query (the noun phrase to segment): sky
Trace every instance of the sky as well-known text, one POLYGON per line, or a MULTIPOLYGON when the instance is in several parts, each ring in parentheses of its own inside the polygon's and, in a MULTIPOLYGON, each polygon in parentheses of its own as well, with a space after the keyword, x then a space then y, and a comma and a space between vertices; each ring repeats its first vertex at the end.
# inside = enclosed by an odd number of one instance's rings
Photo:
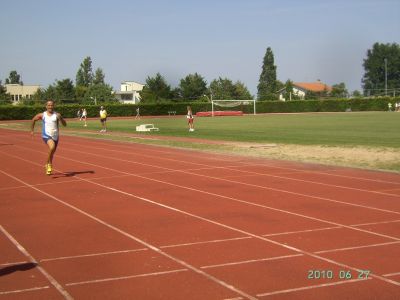
POLYGON ((364 71, 362 64, 368 50, 376 43, 400 43, 400 0, 204 0, 200 1, 180 0, 152 0, 148 1, 124 0, 74 0, 64 1, 54 0, 18 1, 0 0, 0 79, 4 83, 11 70, 16 70, 26 85, 38 84, 45 88, 59 80, 70 78, 75 82, 76 74, 84 57, 91 56, 93 69, 100 68, 105 72, 105 81, 119 91, 121 81, 135 81, 145 84, 147 76, 154 77, 158 71, 172 87, 178 87, 181 78, 196 72, 205 78, 208 84, 219 77, 243 82, 254 96, 256 93, 263 60, 267 47, 271 47, 277 68, 277 79, 284 82, 289 79, 295 82, 313 82, 319 80, 330 85, 344 82, 349 91, 361 90, 361 81, 364 71))

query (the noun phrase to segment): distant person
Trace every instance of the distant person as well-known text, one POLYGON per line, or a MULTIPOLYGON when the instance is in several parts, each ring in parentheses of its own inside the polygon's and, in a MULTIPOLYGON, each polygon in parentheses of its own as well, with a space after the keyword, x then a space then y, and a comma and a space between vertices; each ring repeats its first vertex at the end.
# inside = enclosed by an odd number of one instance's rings
POLYGON ((107 116, 107 112, 102 105, 99 113, 100 115, 100 120, 102 127, 103 128, 99 131, 102 132, 106 132, 107 130, 106 126, 107 116))
POLYGON ((388 106, 388 111, 392 111, 392 105, 389 101, 388 106))
POLYGON ((77 113, 77 117, 80 121, 81 119, 81 109, 78 109, 77 113))
POLYGON ((135 119, 140 119, 140 109, 138 106, 136 109, 136 114, 135 119))
POLYGON ((84 127, 87 127, 87 113, 86 109, 83 109, 82 112, 81 119, 84 120, 84 127))
POLYGON ((59 139, 59 122, 61 122, 63 126, 67 126, 66 122, 60 114, 54 111, 54 100, 49 100, 46 104, 46 111, 38 114, 32 118, 31 128, 31 132, 32 138, 34 135, 34 129, 36 121, 42 119, 42 138, 44 142, 45 142, 49 149, 47 160, 45 166, 45 170, 47 175, 51 175, 52 171, 52 165, 54 155, 56 151, 59 139))
POLYGON ((189 106, 187 106, 187 116, 186 116, 188 120, 189 130, 190 132, 194 131, 194 126, 193 122, 194 120, 191 107, 189 106))

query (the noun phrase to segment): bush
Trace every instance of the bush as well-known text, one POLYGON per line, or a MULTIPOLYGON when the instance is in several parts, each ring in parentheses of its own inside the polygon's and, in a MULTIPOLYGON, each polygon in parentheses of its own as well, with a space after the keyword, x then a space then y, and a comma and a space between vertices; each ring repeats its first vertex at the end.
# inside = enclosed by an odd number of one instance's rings
MULTIPOLYGON (((256 102, 256 109, 257 113, 283 113, 306 112, 343 112, 349 109, 353 111, 387 111, 389 101, 393 107, 396 102, 400 102, 400 97, 395 98, 391 97, 384 97, 380 98, 361 98, 347 99, 325 100, 296 100, 283 102, 281 101, 260 101, 256 102)), ((99 117, 100 105, 104 105, 110 117, 125 116, 136 116, 136 107, 140 106, 140 114, 143 116, 157 116, 168 115, 168 112, 173 111, 178 115, 182 115, 186 114, 188 105, 190 105, 194 113, 201 111, 212 111, 211 102, 163 102, 161 103, 141 104, 137 105, 108 103, 98 105, 60 104, 56 104, 56 111, 60 112, 65 118, 75 118, 79 108, 86 108, 89 117, 99 117)), ((30 119, 36 114, 45 111, 44 105, 0 105, 0 120, 22 120, 30 119)), ((253 105, 242 105, 239 109, 246 113, 253 113, 253 105)), ((219 107, 215 110, 229 110, 232 108, 221 108, 219 107)))

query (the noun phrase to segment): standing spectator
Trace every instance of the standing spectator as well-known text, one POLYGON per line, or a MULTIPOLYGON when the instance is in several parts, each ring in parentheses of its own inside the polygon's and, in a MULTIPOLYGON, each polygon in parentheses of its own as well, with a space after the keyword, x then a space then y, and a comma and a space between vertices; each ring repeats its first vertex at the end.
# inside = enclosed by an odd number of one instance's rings
POLYGON ((102 127, 103 128, 99 131, 102 132, 106 132, 107 130, 106 126, 107 116, 107 112, 102 105, 99 113, 100 115, 100 120, 102 127))
POLYGON ((87 112, 85 108, 82 110, 81 120, 82 118, 84 121, 84 127, 87 127, 87 112))
POLYGON ((140 109, 138 106, 136 110, 136 115, 135 119, 140 119, 140 109))
POLYGON ((189 130, 190 132, 194 131, 194 126, 193 121, 194 121, 191 107, 189 106, 187 106, 187 116, 186 116, 188 120, 189 130))

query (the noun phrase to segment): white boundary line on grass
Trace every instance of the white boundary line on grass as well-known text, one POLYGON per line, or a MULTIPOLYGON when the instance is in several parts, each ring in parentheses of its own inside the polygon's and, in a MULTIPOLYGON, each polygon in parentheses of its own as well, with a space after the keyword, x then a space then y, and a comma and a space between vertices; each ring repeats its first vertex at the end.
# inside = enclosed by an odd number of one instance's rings
MULTIPOLYGON (((1 225, 0 226, 0 230, 15 246, 22 253, 33 263, 36 264, 36 267, 45 277, 64 297, 64 298, 68 300, 72 300, 73 298, 47 271, 42 267, 40 266, 36 260, 16 239, 1 225)), ((4 172, 0 170, 0 172, 5 173, 4 172)))

